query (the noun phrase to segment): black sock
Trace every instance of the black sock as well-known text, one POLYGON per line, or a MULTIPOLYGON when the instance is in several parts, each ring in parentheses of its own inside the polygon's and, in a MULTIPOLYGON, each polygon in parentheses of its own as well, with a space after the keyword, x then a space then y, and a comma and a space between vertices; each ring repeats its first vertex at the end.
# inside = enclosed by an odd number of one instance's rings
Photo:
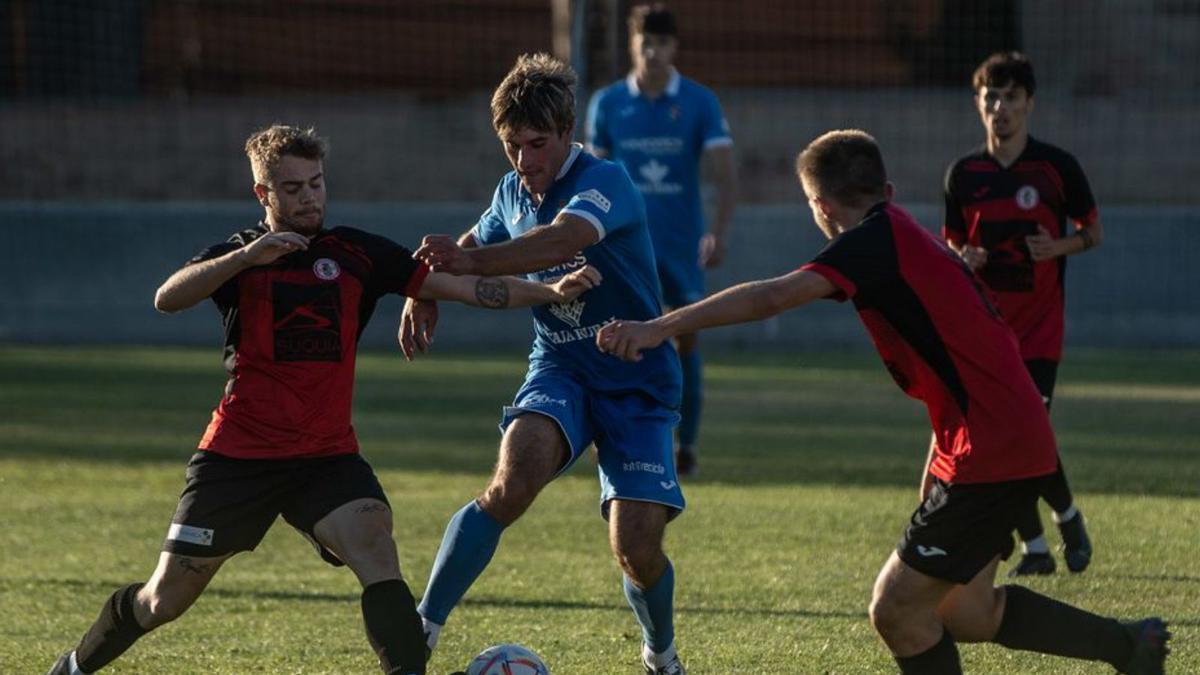
POLYGON ((1022 506, 1016 516, 1016 521, 1015 526, 1018 534, 1022 542, 1030 541, 1044 534, 1044 530, 1038 510, 1036 500, 1031 500, 1027 507, 1022 506))
POLYGON ((1124 667, 1132 656, 1133 645, 1126 629, 1115 619, 1099 616, 1039 594, 1021 586, 1007 585, 1005 611, 993 642, 1009 648, 1082 659, 1105 661, 1116 668, 1124 667))
POLYGON ((133 606, 135 595, 144 584, 134 583, 115 591, 105 604, 96 620, 76 648, 76 662, 80 669, 88 673, 94 673, 120 656, 138 639, 148 632, 138 624, 134 615, 133 606))
POLYGON ((1039 491, 1042 498, 1055 512, 1060 513, 1070 508, 1073 503, 1073 498, 1060 458, 1055 472, 1039 479, 1039 491))
POLYGON ((943 636, 936 644, 925 651, 909 657, 894 657, 904 675, 962 675, 962 670, 956 645, 948 631, 943 631, 943 636))
POLYGON ((395 579, 375 583, 365 588, 362 594, 362 610, 368 640, 378 656, 383 673, 399 675, 425 674, 426 648, 423 626, 410 590, 403 580, 395 579))

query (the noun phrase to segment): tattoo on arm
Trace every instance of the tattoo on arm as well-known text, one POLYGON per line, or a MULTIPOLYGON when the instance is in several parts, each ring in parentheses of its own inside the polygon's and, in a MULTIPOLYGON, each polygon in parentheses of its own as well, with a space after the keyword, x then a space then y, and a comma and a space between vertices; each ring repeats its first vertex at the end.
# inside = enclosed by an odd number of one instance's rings
POLYGON ((475 296, 482 307, 493 308, 506 308, 509 303, 509 289, 507 283, 502 279, 484 277, 477 280, 475 287, 475 296))

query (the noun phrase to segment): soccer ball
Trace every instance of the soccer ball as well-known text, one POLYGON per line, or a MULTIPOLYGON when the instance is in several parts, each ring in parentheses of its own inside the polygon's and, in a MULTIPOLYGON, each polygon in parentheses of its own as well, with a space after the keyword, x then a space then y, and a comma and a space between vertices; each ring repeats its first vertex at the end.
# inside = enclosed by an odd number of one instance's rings
POLYGON ((490 647, 482 652, 471 661, 466 671, 467 675, 549 675, 549 669, 537 654, 526 648, 515 644, 503 644, 490 647))

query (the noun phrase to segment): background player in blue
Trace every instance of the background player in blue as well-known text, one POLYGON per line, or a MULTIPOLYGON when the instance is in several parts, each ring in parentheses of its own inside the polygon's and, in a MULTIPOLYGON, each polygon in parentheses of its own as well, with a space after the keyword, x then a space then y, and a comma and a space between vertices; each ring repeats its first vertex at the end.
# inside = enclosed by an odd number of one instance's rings
POLYGON ((661 546, 666 524, 685 507, 672 460, 672 437, 680 391, 679 361, 669 343, 649 352, 641 363, 626 363, 597 350, 593 340, 599 328, 618 315, 649 319, 660 315, 657 280, 643 201, 622 166, 594 157, 572 142, 575 75, 568 66, 545 54, 521 56, 492 98, 493 124, 514 170, 501 179, 489 208, 458 243, 446 236, 429 236, 415 255, 437 272, 474 275, 476 270, 507 270, 537 279, 555 279, 587 264, 599 270, 605 282, 572 301, 534 310, 535 338, 526 380, 503 415, 503 435, 496 469, 486 489, 451 518, 419 609, 433 646, 447 616, 491 560, 504 529, 518 519, 545 485, 566 469, 594 442, 598 450, 602 514, 608 518, 611 548, 624 573, 624 590, 643 630, 642 660, 647 673, 684 673, 674 646, 673 613, 674 572, 661 546))
MULTIPOLYGON (((730 133, 717 99, 710 90, 678 73, 672 65, 678 46, 675 16, 661 4, 636 6, 630 13, 629 28, 632 70, 627 77, 596 93, 589 106, 587 136, 590 150, 597 156, 623 163, 644 198, 664 299, 667 307, 682 307, 704 298, 703 269, 716 267, 723 261, 736 195, 736 178, 730 133), (716 212, 711 231, 705 234, 700 187, 701 159, 707 162, 717 190, 716 212)), ((676 459, 678 473, 689 476, 697 469, 695 452, 702 402, 702 374, 696 334, 680 335, 676 342, 683 371, 683 392, 676 459)))

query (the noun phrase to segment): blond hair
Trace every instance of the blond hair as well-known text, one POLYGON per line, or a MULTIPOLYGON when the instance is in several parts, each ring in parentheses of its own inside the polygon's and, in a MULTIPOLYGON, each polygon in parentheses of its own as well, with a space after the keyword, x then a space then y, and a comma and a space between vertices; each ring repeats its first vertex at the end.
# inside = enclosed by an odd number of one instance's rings
POLYGON ((499 133, 520 129, 529 129, 560 134, 574 126, 575 117, 574 112, 575 102, 573 88, 576 82, 576 74, 567 64, 546 53, 522 55, 494 92, 491 102, 494 129, 499 133))
POLYGON ((245 151, 250 161, 255 181, 260 184, 267 184, 283 156, 295 156, 312 160, 323 160, 328 150, 327 140, 317 135, 314 128, 305 129, 277 123, 253 133, 245 142, 245 151))

